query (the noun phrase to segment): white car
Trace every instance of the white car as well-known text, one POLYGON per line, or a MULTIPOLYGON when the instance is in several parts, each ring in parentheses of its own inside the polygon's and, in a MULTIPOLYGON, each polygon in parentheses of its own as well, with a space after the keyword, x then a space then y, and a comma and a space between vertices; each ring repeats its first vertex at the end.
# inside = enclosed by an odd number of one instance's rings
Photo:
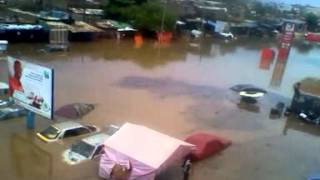
POLYGON ((60 139, 64 139, 64 138, 77 136, 91 133, 99 131, 99 130, 96 126, 92 125, 84 125, 74 121, 67 121, 65 122, 57 123, 49 126, 48 128, 44 130, 39 133, 37 133, 37 136, 42 140, 46 142, 54 142, 59 140, 60 139))
POLYGON ((111 125, 107 131, 107 133, 100 133, 83 139, 71 145, 71 147, 63 152, 63 159, 67 164, 72 165, 78 164, 84 161, 94 159, 99 157, 103 153, 104 145, 105 140, 114 134, 119 128, 119 127, 112 125, 111 125))

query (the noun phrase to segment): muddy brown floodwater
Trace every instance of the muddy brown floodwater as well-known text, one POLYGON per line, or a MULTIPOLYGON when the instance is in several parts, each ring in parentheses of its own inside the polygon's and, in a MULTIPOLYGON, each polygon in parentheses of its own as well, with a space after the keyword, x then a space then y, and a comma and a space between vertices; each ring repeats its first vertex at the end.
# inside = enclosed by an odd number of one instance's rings
MULTIPOLYGON (((123 41, 119 42, 108 40, 86 43, 73 43, 69 52, 47 53, 43 44, 11 44, 7 54, 54 68, 55 72, 55 107, 77 102, 97 104, 96 109, 79 121, 94 124, 102 128, 111 123, 120 125, 125 122, 130 122, 145 125, 159 131, 181 139, 194 131, 203 130, 217 133, 232 140, 233 144, 222 153, 195 164, 191 176, 192 180, 226 179, 226 180, 251 179, 269 180, 274 179, 284 180, 305 179, 311 173, 320 173, 320 151, 319 127, 305 124, 294 118, 269 119, 269 109, 281 100, 289 105, 293 84, 306 78, 320 78, 320 47, 314 44, 297 43, 290 51, 289 59, 284 63, 272 62, 269 68, 260 69, 260 49, 266 47, 277 48, 277 43, 264 39, 251 41, 241 40, 229 43, 217 42, 204 42, 199 46, 181 41, 160 47, 153 42, 145 42, 141 48, 135 48, 131 41, 123 41), (257 104, 251 105, 240 103, 238 95, 228 89, 238 83, 254 84, 269 91, 267 95, 259 100, 257 104)), ((20 180, 97 179, 98 160, 91 161, 75 166, 69 166, 62 162, 62 151, 70 145, 70 141, 46 144, 36 138, 35 133, 49 125, 52 121, 37 116, 35 130, 26 130, 25 119, 13 119, 0 122, 0 180, 20 180)), ((163 173, 159 179, 174 180, 181 177, 178 170, 163 173)), ((0 61, 0 81, 5 81, 7 77, 6 61, 0 61)))

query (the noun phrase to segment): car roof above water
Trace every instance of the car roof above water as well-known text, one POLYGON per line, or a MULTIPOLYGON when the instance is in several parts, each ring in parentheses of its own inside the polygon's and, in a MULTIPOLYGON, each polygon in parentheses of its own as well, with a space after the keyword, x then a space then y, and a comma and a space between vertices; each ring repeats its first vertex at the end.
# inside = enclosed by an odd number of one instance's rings
POLYGON ((98 133, 100 134, 96 134, 83 139, 81 140, 89 144, 94 146, 98 145, 103 144, 105 140, 109 137, 109 135, 105 133, 98 133))
POLYGON ((83 125, 77 122, 71 121, 68 121, 64 122, 58 123, 51 125, 60 130, 67 129, 76 128, 83 127, 83 125))

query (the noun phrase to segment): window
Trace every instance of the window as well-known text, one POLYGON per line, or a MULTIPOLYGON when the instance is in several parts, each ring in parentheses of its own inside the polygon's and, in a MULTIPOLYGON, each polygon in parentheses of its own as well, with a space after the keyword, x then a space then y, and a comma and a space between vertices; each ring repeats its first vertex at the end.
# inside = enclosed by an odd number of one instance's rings
POLYGON ((73 137, 71 136, 76 136, 88 133, 90 132, 87 128, 81 127, 82 128, 70 129, 72 130, 67 130, 64 135, 64 138, 73 137))
POLYGON ((77 135, 80 135, 90 133, 89 129, 88 129, 84 127, 80 128, 79 127, 76 131, 77 135))

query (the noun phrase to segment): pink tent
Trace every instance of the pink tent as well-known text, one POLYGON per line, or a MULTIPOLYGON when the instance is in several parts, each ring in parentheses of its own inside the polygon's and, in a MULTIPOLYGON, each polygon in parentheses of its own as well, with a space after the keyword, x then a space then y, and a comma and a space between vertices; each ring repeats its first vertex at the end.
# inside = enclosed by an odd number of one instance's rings
POLYGON ((105 153, 101 156, 99 171, 99 175, 104 178, 110 178, 110 175, 115 165, 118 164, 122 165, 127 163, 127 169, 130 169, 129 180, 137 179, 142 180, 153 180, 158 173, 162 170, 176 162, 182 160, 186 155, 190 153, 194 146, 190 144, 163 134, 143 126, 127 123, 126 123, 113 135, 105 141, 105 153))

